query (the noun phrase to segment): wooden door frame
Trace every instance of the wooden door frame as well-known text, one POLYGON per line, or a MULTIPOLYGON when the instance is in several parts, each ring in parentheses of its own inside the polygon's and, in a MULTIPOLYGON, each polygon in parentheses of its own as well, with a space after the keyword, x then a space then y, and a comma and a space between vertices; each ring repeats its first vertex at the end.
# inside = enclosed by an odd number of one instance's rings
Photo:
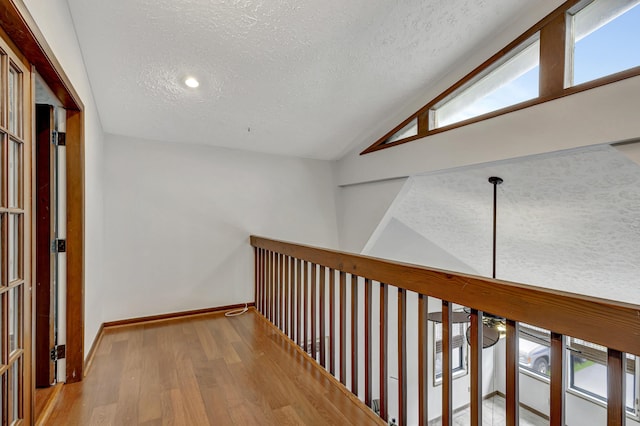
POLYGON ((51 250, 51 243, 55 237, 54 233, 55 225, 55 211, 58 207, 53 194, 54 188, 54 155, 51 140, 54 127, 54 107, 50 105, 36 104, 36 111, 34 116, 35 126, 35 132, 33 136, 35 152, 35 184, 36 188, 34 196, 36 206, 32 214, 36 223, 36 231, 34 235, 36 272, 32 279, 33 307, 35 320, 33 326, 34 337, 33 356, 35 368, 34 377, 36 387, 48 387, 56 380, 55 373, 55 364, 51 357, 49 352, 55 344, 54 322, 55 318, 53 311, 55 293, 52 289, 53 267, 54 262, 51 250))
MULTIPOLYGON (((0 25, 18 48, 62 103, 67 112, 66 133, 67 213, 67 311, 66 368, 67 384, 82 380, 84 373, 84 202, 85 198, 84 171, 84 106, 80 98, 22 0, 0 0, 0 25)), ((32 217, 31 227, 32 231, 31 243, 32 259, 31 265, 32 277, 35 277, 35 247, 33 235, 35 222, 32 217)), ((31 198, 33 207, 34 184, 33 179, 36 170, 32 170, 31 198)), ((35 107, 35 99, 32 99, 32 112, 35 107)), ((30 328, 34 324, 32 311, 30 328)), ((35 367, 32 360, 31 370, 35 367)), ((34 388, 33 378, 30 385, 34 388)))

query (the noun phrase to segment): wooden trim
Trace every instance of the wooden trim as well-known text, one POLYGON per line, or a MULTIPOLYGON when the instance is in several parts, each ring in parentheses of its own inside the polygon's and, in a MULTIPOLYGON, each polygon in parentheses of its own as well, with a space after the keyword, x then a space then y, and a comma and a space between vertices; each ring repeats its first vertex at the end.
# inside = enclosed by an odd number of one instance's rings
POLYGON ((627 303, 608 300, 561 291, 497 280, 360 255, 251 236, 251 245, 276 250, 297 258, 303 258, 321 265, 343 271, 358 271, 359 276, 380 282, 389 282, 398 287, 486 312, 579 338, 627 353, 640 354, 640 306, 627 303))
POLYGON ((418 384, 419 388, 418 403, 418 424, 423 425, 428 424, 428 416, 429 378, 428 357, 429 353, 428 348, 428 296, 420 294, 418 296, 418 384))
POLYGON ((319 300, 320 298, 319 307, 320 314, 319 325, 320 347, 319 349, 320 365, 324 368, 326 368, 326 297, 326 268, 320 265, 319 272, 319 300))
POLYGON ((304 301, 303 302, 304 307, 303 312, 303 345, 304 350, 308 352, 309 348, 308 344, 309 342, 309 279, 308 266, 309 262, 303 261, 303 297, 304 301))
POLYGON ((85 377, 88 375, 94 359, 96 351, 103 337, 104 333, 105 324, 103 322, 99 328, 94 339, 90 349, 85 359, 84 364, 84 373, 85 377))
POLYGON ((258 249, 258 254, 259 260, 258 258, 259 270, 259 291, 256 303, 257 310, 264 315, 264 273, 265 269, 264 260, 264 249, 258 249))
POLYGON ((45 405, 35 421, 35 426, 46 426, 49 417, 53 411, 53 409, 62 390, 64 385, 61 383, 57 383, 53 388, 52 392, 49 396, 47 401, 45 405))
POLYGON ((407 425, 407 401, 408 397, 407 388, 407 326, 407 291, 402 289, 398 289, 398 302, 397 315, 398 337, 398 402, 399 406, 398 417, 398 425, 407 425))
POLYGON ((243 308, 246 306, 249 307, 255 307, 255 302, 247 302, 247 303, 222 306, 199 309, 195 310, 183 311, 133 318, 111 321, 106 322, 102 325, 105 329, 109 329, 113 328, 139 325, 144 323, 170 321, 173 320, 182 319, 186 317, 222 313, 243 308))
POLYGON ((282 329, 285 334, 289 336, 289 317, 290 295, 289 288, 290 266, 291 257, 285 256, 283 264, 284 284, 284 298, 283 325, 282 329))
MULTIPOLYGON (((342 386, 340 381, 333 375, 325 369, 319 366, 319 364, 306 352, 300 346, 293 344, 289 345, 302 356, 310 362, 311 366, 323 376, 333 383, 336 387, 342 391, 346 397, 357 404, 367 415, 371 419, 372 423, 382 426, 387 426, 387 424, 369 408, 355 395, 349 391, 346 387, 342 386)), ((267 318, 262 317, 263 321, 271 327, 275 332, 288 341, 291 342, 284 333, 273 325, 267 318)))
POLYGON ((82 380, 84 364, 85 277, 85 172, 85 140, 84 115, 83 111, 68 110, 66 124, 66 159, 67 247, 66 345, 67 350, 66 367, 66 383, 72 383, 82 380))
POLYGON ((275 315, 274 322, 277 328, 282 329, 281 317, 282 309, 282 296, 281 292, 283 287, 281 270, 282 260, 282 254, 276 254, 275 265, 275 279, 274 281, 276 285, 274 290, 275 298, 275 315))
POLYGON ((302 261, 298 258, 296 261, 296 296, 297 300, 296 315, 297 322, 296 323, 296 339, 294 339, 298 345, 303 346, 302 335, 302 261))
POLYGON ((470 338, 470 364, 471 374, 470 387, 471 415, 471 425, 482 425, 482 418, 483 372, 482 368, 483 364, 482 358, 483 352, 483 312, 473 309, 471 311, 470 338))
POLYGON ((288 334, 293 341, 295 341, 295 281, 295 260, 289 256, 289 260, 288 264, 289 270, 289 298, 288 302, 289 310, 289 325, 288 334))
POLYGON ((380 318, 379 331, 380 335, 379 342, 380 346, 379 355, 380 359, 379 380, 379 386, 380 390, 379 394, 380 402, 380 416, 383 420, 388 421, 388 335, 388 324, 389 318, 388 314, 389 294, 389 286, 380 281, 380 318))
POLYGON ((346 273, 342 271, 339 274, 339 322, 340 364, 340 381, 345 386, 347 385, 346 368, 346 293, 346 273))
POLYGON ((276 296, 277 292, 276 277, 276 270, 277 266, 276 261, 278 253, 271 251, 270 268, 269 272, 270 276, 270 299, 269 318, 271 322, 276 322, 276 296))
POLYGON ((335 376, 336 368, 335 370, 336 358, 336 347, 335 324, 335 271, 333 268, 329 268, 329 370, 332 376, 335 376))
POLYGON ((626 402, 625 404, 626 394, 625 389, 626 385, 625 370, 626 357, 624 353, 616 350, 608 349, 607 370, 607 426, 624 426, 626 421, 626 402))
POLYGON ((519 332, 517 322, 507 319, 506 324, 506 395, 505 399, 506 421, 506 426, 518 426, 519 422, 519 353, 518 349, 519 343, 519 332))
POLYGON ((364 381, 365 393, 365 404, 370 407, 372 407, 373 394, 372 373, 372 331, 372 304, 373 284, 371 280, 365 278, 364 313, 364 348, 365 352, 364 357, 364 369, 365 377, 364 381))
POLYGON ((310 313, 311 317, 310 321, 311 327, 310 333, 311 337, 311 354, 312 358, 316 359, 318 347, 316 347, 317 329, 317 270, 316 265, 312 263, 310 266, 311 282, 311 306, 310 313))
POLYGON ((566 18, 564 13, 558 15, 540 30, 540 62, 539 85, 539 97, 552 96, 563 92, 565 83, 566 32, 566 18))
POLYGON ((358 314, 359 316, 358 307, 358 276, 353 274, 351 276, 351 357, 351 391, 357 395, 359 386, 359 380, 358 337, 358 314))
POLYGON ((564 88, 566 61, 566 31, 565 13, 581 0, 568 0, 494 55, 450 87, 425 105, 412 115, 359 154, 362 155, 410 142, 478 122, 588 90, 640 75, 640 66, 600 78, 578 85, 564 88), (446 126, 433 129, 428 129, 428 120, 429 110, 448 96, 478 76, 522 43, 539 31, 541 38, 540 74, 540 85, 539 96, 531 100, 510 106, 446 126), (389 143, 384 143, 387 139, 417 116, 418 120, 418 135, 413 136, 389 143))
POLYGON ((453 382, 452 359, 452 351, 453 347, 452 340, 453 335, 452 324, 452 304, 446 300, 442 300, 442 358, 442 426, 452 426, 453 422, 453 382))
POLYGON ((54 228, 51 205, 53 188, 53 158, 51 138, 53 115, 53 107, 46 105, 36 105, 34 142, 35 154, 35 191, 34 195, 35 205, 33 213, 36 230, 33 238, 35 249, 33 260, 35 264, 35 273, 33 277, 34 309, 34 344, 35 383, 36 387, 48 387, 55 382, 55 364, 50 355, 50 351, 55 345, 54 329, 53 296, 52 286, 53 258, 51 252, 51 243, 54 238, 54 228))
POLYGON ((551 352, 550 353, 550 369, 553 373, 550 378, 550 426, 565 426, 565 399, 566 391, 565 387, 566 353, 566 346, 564 336, 555 332, 551 332, 550 341, 551 352))

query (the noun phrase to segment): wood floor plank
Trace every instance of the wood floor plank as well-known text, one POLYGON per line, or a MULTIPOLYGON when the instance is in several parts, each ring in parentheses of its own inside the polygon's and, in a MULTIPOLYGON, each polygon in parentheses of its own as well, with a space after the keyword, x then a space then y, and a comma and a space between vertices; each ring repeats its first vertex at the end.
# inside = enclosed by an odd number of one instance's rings
POLYGON ((229 411, 229 407, 227 406, 225 397, 226 389, 217 385, 212 387, 200 387, 201 396, 204 402, 206 412, 209 424, 219 424, 224 425, 233 423, 229 411))
POLYGON ((111 425, 115 424, 115 416, 117 412, 117 404, 111 404, 109 405, 96 407, 92 410, 92 414, 89 423, 90 426, 111 425))
POLYGON ((296 424, 372 424, 372 418, 366 407, 346 394, 344 389, 277 329, 252 309, 245 314, 231 319, 219 314, 107 330, 97 350, 92 370, 83 382, 63 386, 47 425, 66 425, 206 425, 229 424, 236 425, 259 424, 269 425, 296 424))

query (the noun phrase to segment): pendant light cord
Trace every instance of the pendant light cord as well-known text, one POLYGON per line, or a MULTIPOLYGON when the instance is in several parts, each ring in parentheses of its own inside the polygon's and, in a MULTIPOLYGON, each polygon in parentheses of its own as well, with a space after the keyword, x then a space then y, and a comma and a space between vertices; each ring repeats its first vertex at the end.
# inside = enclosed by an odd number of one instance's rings
POLYGON ((492 259, 492 278, 495 279, 496 277, 496 258, 497 220, 497 185, 501 184, 504 180, 499 177, 492 176, 488 180, 493 186, 493 236, 492 259))

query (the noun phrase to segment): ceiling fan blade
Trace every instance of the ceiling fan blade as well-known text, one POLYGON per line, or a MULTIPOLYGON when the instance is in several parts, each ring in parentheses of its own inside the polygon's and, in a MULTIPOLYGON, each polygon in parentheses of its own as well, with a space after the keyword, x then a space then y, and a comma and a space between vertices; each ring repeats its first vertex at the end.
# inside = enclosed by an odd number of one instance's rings
MULTIPOLYGON (((482 327, 483 335, 483 349, 485 349, 493 346, 499 341, 500 337, 500 331, 492 324, 487 324, 483 323, 482 327)), ((468 343, 471 344, 471 339, 470 341, 471 333, 471 327, 468 327, 466 331, 466 338, 468 343)))

